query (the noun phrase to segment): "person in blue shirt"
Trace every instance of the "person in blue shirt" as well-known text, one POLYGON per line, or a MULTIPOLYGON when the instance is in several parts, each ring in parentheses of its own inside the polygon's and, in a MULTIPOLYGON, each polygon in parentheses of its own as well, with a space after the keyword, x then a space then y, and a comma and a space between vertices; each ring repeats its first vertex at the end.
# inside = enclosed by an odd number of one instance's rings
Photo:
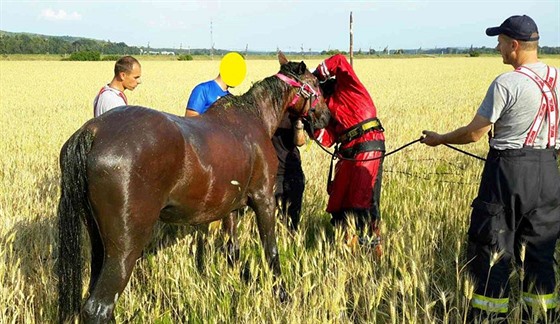
MULTIPOLYGON (((240 85, 244 80, 246 73, 246 64, 243 57, 239 54, 235 52, 230 52, 223 57, 220 63, 220 71, 217 77, 211 80, 200 83, 192 91, 186 106, 185 117, 195 117, 204 114, 210 107, 215 102, 220 98, 231 94, 228 89, 240 85)), ((231 225, 235 218, 239 214, 237 210, 230 212, 230 215, 223 224, 223 229, 233 235, 230 231, 236 231, 231 225)), ((210 228, 214 228, 220 225, 220 220, 210 224, 210 228)))
POLYGON ((216 78, 199 84, 194 88, 189 98, 186 108, 186 117, 191 117, 200 115, 206 112, 211 105, 220 98, 232 94, 228 91, 229 87, 223 80, 220 73, 216 78))
MULTIPOLYGON (((272 139, 279 160, 275 196, 282 220, 286 223, 289 230, 293 232, 297 231, 300 220, 301 207, 305 185, 305 179, 301 164, 301 159, 298 147, 302 146, 306 140, 304 128, 301 119, 295 119, 286 114, 280 124, 272 139)), ((242 83, 246 73, 246 67, 242 56, 234 52, 229 52, 222 60, 220 66, 220 72, 216 78, 199 84, 194 88, 187 103, 185 117, 193 117, 202 115, 220 98, 231 94, 228 89, 242 83)), ((230 217, 235 217, 238 213, 234 210, 230 217)))
POLYGON ((211 105, 220 98, 231 94, 229 88, 237 86, 244 80, 246 73, 246 65, 242 56, 235 52, 230 52, 224 56, 220 63, 220 71, 217 77, 212 80, 201 83, 194 88, 187 103, 185 117, 192 117, 200 115, 206 112, 211 105))

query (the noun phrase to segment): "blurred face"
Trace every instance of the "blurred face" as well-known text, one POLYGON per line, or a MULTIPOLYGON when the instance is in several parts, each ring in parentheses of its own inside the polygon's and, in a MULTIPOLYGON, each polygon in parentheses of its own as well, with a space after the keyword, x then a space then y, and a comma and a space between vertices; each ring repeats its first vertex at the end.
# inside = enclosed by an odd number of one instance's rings
POLYGON ((122 84, 124 88, 124 89, 133 90, 141 83, 141 69, 140 65, 135 63, 133 66, 132 70, 128 73, 122 72, 120 75, 122 79, 122 84))
POLYGON ((502 56, 504 65, 505 64, 512 64, 514 59, 515 53, 515 47, 513 43, 516 41, 504 35, 500 34, 498 37, 498 45, 496 46, 496 50, 500 52, 502 56))

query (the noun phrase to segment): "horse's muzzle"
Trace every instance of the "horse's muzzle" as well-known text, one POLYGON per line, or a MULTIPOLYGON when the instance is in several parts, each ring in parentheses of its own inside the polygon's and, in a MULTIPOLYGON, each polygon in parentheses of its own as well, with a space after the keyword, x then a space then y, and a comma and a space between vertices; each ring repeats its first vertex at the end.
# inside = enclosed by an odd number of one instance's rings
POLYGON ((316 110, 312 112, 313 118, 311 118, 311 121, 314 129, 320 129, 325 128, 328 124, 331 118, 331 114, 329 109, 324 109, 320 111, 316 110))

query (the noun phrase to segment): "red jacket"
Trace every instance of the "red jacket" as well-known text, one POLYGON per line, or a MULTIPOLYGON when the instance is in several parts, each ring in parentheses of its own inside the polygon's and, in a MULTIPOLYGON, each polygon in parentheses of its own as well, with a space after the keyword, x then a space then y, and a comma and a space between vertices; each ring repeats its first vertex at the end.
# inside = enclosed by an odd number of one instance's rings
MULTIPOLYGON (((324 146, 332 146, 337 140, 342 135, 350 128, 368 119, 377 117, 377 111, 372 99, 368 92, 356 75, 352 67, 343 55, 337 54, 327 59, 317 67, 319 81, 323 81, 331 77, 336 77, 335 92, 326 98, 326 102, 329 108, 332 117, 328 126, 324 129, 315 131, 315 135, 324 146)), ((382 159, 360 162, 339 160, 336 166, 334 180, 328 190, 330 195, 327 212, 337 212, 354 208, 363 209, 371 208, 373 203, 373 189, 378 178, 378 172, 382 163, 382 159)), ((384 132, 376 131, 371 131, 342 145, 341 148, 351 147, 358 143, 375 140, 384 140, 384 132)), ((381 156, 382 152, 378 151, 358 153, 354 158, 360 160, 381 156)))
MULTIPOLYGON (((336 85, 335 92, 330 96, 325 99, 332 116, 331 122, 323 131, 319 130, 315 135, 318 136, 322 144, 329 147, 333 145, 339 136, 345 133, 346 130, 356 125, 365 120, 372 118, 377 117, 377 111, 372 99, 365 87, 357 77, 352 67, 347 60, 342 54, 337 54, 327 59, 317 67, 320 80, 325 80, 330 77, 336 77, 336 85)), ((343 146, 348 147, 360 142, 371 140, 384 140, 383 132, 369 132, 343 146)))

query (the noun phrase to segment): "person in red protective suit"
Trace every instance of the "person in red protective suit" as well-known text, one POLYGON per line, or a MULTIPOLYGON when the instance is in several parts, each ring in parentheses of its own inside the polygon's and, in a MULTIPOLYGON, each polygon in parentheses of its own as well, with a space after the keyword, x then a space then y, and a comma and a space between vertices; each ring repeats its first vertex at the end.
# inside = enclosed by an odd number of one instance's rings
POLYGON ((360 242, 377 245, 380 243, 378 226, 380 218, 379 204, 381 187, 383 155, 385 150, 383 129, 377 115, 376 107, 370 95, 347 60, 345 56, 338 54, 323 61, 313 73, 321 82, 323 93, 332 116, 330 123, 325 129, 319 130, 314 134, 322 145, 329 147, 335 145, 337 153, 341 157, 336 165, 334 179, 330 182, 330 176, 327 190, 330 196, 326 211, 332 214, 331 223, 335 226, 348 224, 353 216, 360 238, 360 242), (367 238, 376 238, 368 241, 367 238))

